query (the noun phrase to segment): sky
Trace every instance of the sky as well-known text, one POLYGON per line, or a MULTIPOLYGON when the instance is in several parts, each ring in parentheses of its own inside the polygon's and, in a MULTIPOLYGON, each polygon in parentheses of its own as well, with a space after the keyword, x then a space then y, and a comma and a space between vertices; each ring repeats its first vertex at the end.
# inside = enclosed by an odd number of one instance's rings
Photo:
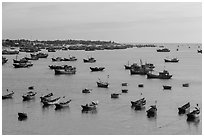
POLYGON ((60 39, 58 40, 72 39, 95 40, 109 40, 117 42, 135 42, 154 43, 158 42, 163 43, 202 43, 202 3, 178 2, 171 3, 167 2, 163 3, 153 2, 154 3, 147 2, 143 3, 137 2, 128 3, 122 2, 109 3, 101 2, 94 3, 86 2, 85 3, 79 2, 75 3, 67 2, 50 2, 46 3, 38 2, 30 3, 32 2, 2 2, 2 39, 19 39, 42 40, 53 40, 60 39))

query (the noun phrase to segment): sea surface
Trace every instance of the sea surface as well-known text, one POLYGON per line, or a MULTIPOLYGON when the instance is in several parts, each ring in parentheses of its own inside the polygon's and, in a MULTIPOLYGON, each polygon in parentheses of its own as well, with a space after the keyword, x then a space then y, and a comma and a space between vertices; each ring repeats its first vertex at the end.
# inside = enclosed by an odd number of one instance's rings
MULTIPOLYGON (((202 134, 202 110, 199 119, 194 122, 186 122, 186 115, 178 115, 178 108, 188 102, 191 102, 191 111, 197 104, 202 108, 202 54, 197 53, 198 46, 202 44, 161 44, 157 46, 165 46, 172 51, 168 53, 159 53, 155 51, 159 47, 145 48, 134 48, 115 50, 81 51, 64 51, 60 50, 56 52, 50 53, 47 59, 40 59, 36 61, 32 61, 34 65, 29 68, 21 68, 15 69, 12 64, 17 55, 3 55, 10 60, 2 66, 2 94, 6 94, 6 88, 15 92, 13 99, 2 100, 2 135, 17 135, 21 134, 32 135, 111 135, 153 135, 157 134, 162 135, 198 135, 202 134), (138 75, 130 75, 129 70, 124 70, 124 65, 128 63, 136 63, 140 64, 140 59, 145 63, 154 63, 156 72, 166 69, 174 76, 170 80, 148 79, 144 76, 138 75), (55 111, 55 106, 43 107, 40 101, 40 96, 44 95, 53 91, 55 97, 61 97, 65 96, 73 100, 67 108, 55 111), (65 64, 71 65, 76 67, 77 71, 75 75, 55 75, 53 70, 49 69, 48 65, 54 64, 58 65, 65 64), (146 109, 139 111, 132 109, 130 101, 134 101, 142 97, 145 97, 147 101, 146 105, 146 109), (95 100, 99 100, 98 110, 86 113, 82 113, 81 105, 88 103, 95 100), (30 101, 22 101, 22 95, 27 92, 29 86, 34 86, 34 90, 37 94, 35 99, 30 101), (51 58, 60 56, 68 58, 69 55, 76 56, 78 60, 74 62, 52 62, 51 58), (146 111, 150 105, 154 105, 156 100, 157 109, 158 109, 156 118, 147 118, 146 111), (121 83, 127 82, 128 93, 122 93, 118 99, 111 99, 111 93, 120 93, 122 88, 121 83), (109 89, 98 88, 96 83, 99 79, 110 82, 109 89), (89 66, 105 66, 104 72, 91 72, 89 66), (180 60, 179 63, 165 63, 163 59, 167 57, 176 57, 180 60), (28 114, 28 118, 22 122, 18 120, 17 112, 24 112, 28 114), (96 63, 83 63, 83 58, 87 58, 87 56, 92 56, 97 60, 96 63), (83 94, 81 90, 85 88, 90 88, 94 90, 89 94, 83 94), (163 90, 163 85, 171 85, 173 90, 163 90), (182 83, 190 83, 189 87, 182 87, 182 83), (144 84, 143 88, 137 87, 140 83, 144 84), (180 50, 176 51, 177 47, 180 50)), ((20 52, 18 59, 26 56, 29 57, 29 53, 20 52)), ((44 49, 42 52, 46 52, 44 49)))

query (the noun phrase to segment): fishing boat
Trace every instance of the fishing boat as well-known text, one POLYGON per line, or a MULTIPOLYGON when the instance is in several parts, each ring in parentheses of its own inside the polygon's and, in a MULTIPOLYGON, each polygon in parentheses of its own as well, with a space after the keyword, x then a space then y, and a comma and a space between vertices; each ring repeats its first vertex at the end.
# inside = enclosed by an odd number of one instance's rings
POLYGON ((38 93, 36 92, 30 91, 26 93, 21 97, 23 97, 23 101, 34 99, 36 94, 38 93))
POLYGON ((178 108, 179 112, 178 110, 178 114, 183 114, 191 112, 190 111, 190 102, 189 102, 184 105, 178 108))
POLYGON ((199 53, 202 53, 202 49, 196 51, 199 53))
POLYGON ((125 86, 129 85, 127 84, 129 83, 123 83, 120 85, 125 86))
POLYGON ((25 63, 15 63, 12 65, 16 68, 27 68, 33 66, 33 64, 29 62, 25 63))
POLYGON ((34 88, 34 86, 32 86, 28 87, 29 90, 33 90, 34 88))
POLYGON ((42 102, 44 106, 54 105, 54 104, 58 103, 58 102, 61 97, 56 97, 58 98, 50 99, 44 99, 42 102))
POLYGON ((135 107, 136 110, 140 110, 144 108, 146 104, 146 102, 145 98, 141 98, 143 99, 140 99, 136 101, 131 101, 132 107, 135 107))
POLYGON ((29 61, 25 58, 23 58, 19 60, 15 59, 13 59, 13 63, 27 63, 29 61))
POLYGON ((90 67, 90 68, 92 72, 95 71, 102 71, 106 68, 104 67, 90 67))
POLYGON ((91 93, 92 89, 88 89, 86 88, 82 90, 82 93, 91 93))
POLYGON ((144 87, 144 85, 142 84, 138 84, 138 87, 144 87))
POLYGON ((185 83, 181 85, 184 87, 189 87, 189 83, 185 83))
POLYGON ((122 89, 122 93, 128 93, 128 89, 122 89))
POLYGON ((6 50, 3 50, 2 53, 2 55, 8 55, 19 54, 19 51, 6 50))
POLYGON ((131 66, 133 66, 129 64, 129 60, 127 65, 124 65, 125 69, 131 69, 131 66))
POLYGON ((48 100, 50 100, 53 95, 53 93, 50 93, 46 95, 40 97, 41 101, 42 102, 48 100))
POLYGON ((56 57, 58 58, 52 58, 53 63, 54 62, 57 62, 64 61, 64 59, 60 57, 56 57))
POLYGON ((75 74, 76 72, 76 68, 71 66, 72 67, 65 67, 63 70, 59 69, 54 69, 55 73, 55 75, 62 74, 75 74))
POLYGON ((122 95, 119 93, 112 93, 111 96, 111 98, 119 98, 119 95, 122 95))
POLYGON ((169 52, 171 51, 167 48, 163 48, 161 49, 157 49, 157 52, 169 52))
POLYGON ((41 52, 35 55, 36 54, 30 54, 32 58, 32 56, 37 56, 39 58, 47 58, 48 56, 48 54, 47 53, 43 53, 41 52))
POLYGON ((77 59, 77 58, 73 56, 69 56, 69 58, 64 58, 63 61, 76 61, 77 59))
POLYGON ((57 107, 54 109, 60 109, 64 107, 68 107, 70 102, 71 102, 71 99, 64 101, 60 101, 54 105, 57 107))
POLYGON ((83 110, 87 111, 94 110, 96 109, 98 105, 98 101, 94 102, 93 100, 91 103, 85 105, 81 105, 82 109, 83 110))
POLYGON ((89 59, 83 59, 84 63, 93 63, 97 61, 92 57, 87 58, 89 59))
POLYGON ((30 57, 25 57, 26 60, 36 60, 40 59, 36 56, 32 56, 29 58, 30 57))
POLYGON ((140 65, 139 65, 135 63, 132 65, 131 64, 130 73, 132 75, 138 74, 141 75, 146 75, 148 72, 153 70, 154 69, 154 65, 150 63, 147 63, 143 64, 141 58, 140 61, 140 65))
POLYGON ((104 88, 108 88, 109 84, 108 82, 104 82, 99 79, 100 80, 96 82, 98 87, 104 88))
POLYGON ((170 62, 174 63, 179 62, 179 59, 175 58, 169 59, 167 58, 163 60, 166 62, 170 62))
POLYGON ((193 121, 199 117, 200 113, 200 108, 198 108, 198 103, 196 108, 195 106, 195 109, 189 113, 187 115, 187 121, 193 121))
POLYGON ((27 119, 27 114, 26 113, 18 112, 18 118, 19 120, 23 120, 27 119))
POLYGON ((148 118, 156 116, 157 112, 157 108, 156 105, 151 105, 149 109, 145 112, 147 112, 147 116, 150 117, 148 118))
POLYGON ((166 90, 171 90, 172 87, 168 85, 163 85, 163 89, 166 90))
POLYGON ((9 60, 4 57, 2 57, 2 64, 4 64, 9 60))
POLYGON ((8 99, 12 98, 12 97, 14 93, 14 91, 9 92, 7 88, 7 94, 3 95, 2 94, 2 99, 8 99))
POLYGON ((163 70, 163 72, 159 72, 158 76, 157 74, 153 74, 149 72, 147 74, 147 78, 150 79, 156 78, 159 79, 169 79, 173 76, 172 75, 171 76, 167 70, 163 70))
POLYGON ((67 67, 68 68, 73 66, 63 65, 49 65, 49 68, 52 69, 65 69, 67 67))

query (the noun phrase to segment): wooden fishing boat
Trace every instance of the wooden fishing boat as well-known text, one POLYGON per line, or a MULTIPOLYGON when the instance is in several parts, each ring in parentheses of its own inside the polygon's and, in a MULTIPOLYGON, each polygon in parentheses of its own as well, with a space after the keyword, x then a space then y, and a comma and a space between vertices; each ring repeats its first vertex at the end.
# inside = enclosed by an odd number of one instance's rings
POLYGON ((12 65, 16 68, 27 68, 33 66, 33 64, 28 62, 26 63, 15 63, 12 65))
POLYGON ((145 112, 147 112, 147 116, 150 117, 148 118, 156 116, 157 112, 157 110, 156 105, 154 105, 150 106, 150 108, 145 112))
POLYGON ((189 83, 185 83, 181 85, 184 87, 189 87, 189 83))
MULTIPOLYGON (((2 95, 2 99, 8 99, 12 98, 12 97, 14 93, 14 91, 12 91, 4 95, 2 95)), ((8 90, 7 89, 7 91, 8 91, 8 90)))
POLYGON ((71 102, 71 99, 66 101, 61 101, 55 104, 56 108, 54 109, 59 109, 64 107, 68 107, 70 102, 71 102))
POLYGON ((55 73, 55 75, 62 74, 75 74, 76 72, 76 68, 74 67, 71 67, 67 68, 63 69, 65 70, 58 69, 54 69, 55 73))
POLYGON ((178 114, 183 114, 191 112, 190 111, 190 102, 189 102, 184 105, 178 108, 179 112, 178 110, 178 114))
POLYGON ((15 51, 9 50, 11 51, 7 50, 3 50, 2 53, 2 55, 8 55, 19 54, 19 51, 15 51))
POLYGON ((144 85, 142 84, 138 84, 138 87, 144 87, 144 85))
POLYGON ((98 102, 91 101, 93 102, 90 103, 85 105, 81 105, 82 109, 83 110, 87 111, 94 110, 97 108, 98 104, 98 102))
POLYGON ((38 93, 36 92, 30 91, 26 93, 21 97, 23 97, 23 101, 34 99, 36 94, 38 93))
POLYGON ((108 88, 109 84, 110 83, 106 82, 98 81, 97 84, 98 87, 104 88, 108 88))
POLYGON ((91 93, 92 89, 88 89, 86 88, 82 90, 82 93, 91 93))
POLYGON ((53 105, 57 103, 58 103, 58 102, 61 97, 56 97, 58 98, 50 99, 46 99, 42 101, 42 102, 44 106, 53 105))
MULTIPOLYGON (((198 118, 199 118, 200 112, 200 108, 196 107, 195 108, 195 109, 189 113, 187 115, 187 121, 193 121, 198 118)), ((198 107, 198 104, 197 105, 198 107)))
POLYGON ((167 70, 163 70, 163 72, 159 72, 159 74, 153 74, 148 72, 147 74, 147 78, 150 79, 156 78, 157 79, 169 79, 173 76, 172 75, 171 76, 167 70))
POLYGON ((122 93, 128 93, 128 89, 122 89, 122 93))
POLYGON ((13 63, 27 63, 29 61, 25 58, 23 58, 19 60, 15 59, 13 59, 13 63))
POLYGON ((47 53, 43 53, 41 52, 39 53, 35 55, 36 54, 31 54, 31 58, 33 56, 37 56, 39 58, 47 58, 48 56, 48 54, 47 53))
POLYGON ((123 83, 120 85, 125 86, 129 85, 127 84, 129 83, 123 83))
POLYGON ((18 112, 18 118, 19 120, 23 120, 27 119, 27 114, 26 113, 18 112))
POLYGON ((140 110, 144 108, 146 104, 146 102, 145 98, 141 98, 143 99, 140 99, 136 101, 131 101, 132 107, 135 107, 136 110, 140 110))
POLYGON ((83 59, 84 63, 93 63, 97 61, 92 57, 87 58, 89 59, 83 59))
POLYGON ((171 51, 167 48, 162 48, 164 49, 157 49, 157 52, 169 52, 171 51))
POLYGON ((40 97, 41 101, 42 102, 48 100, 50 100, 53 95, 53 93, 50 93, 46 95, 40 97))
POLYGON ((54 62, 57 62, 64 61, 64 59, 60 57, 56 57, 58 58, 52 58, 53 63, 54 62))
POLYGON ((70 58, 64 58, 63 61, 76 61, 78 59, 76 57, 72 56, 68 57, 70 58))
POLYGON ((119 98, 119 95, 122 95, 119 93, 112 93, 111 96, 111 98, 119 98))
POLYGON ((104 67, 90 67, 90 68, 92 72, 95 71, 102 71, 106 68, 104 67))
POLYGON ((171 90, 172 87, 168 85, 163 85, 163 89, 166 90, 171 90))
POLYGON ((164 59, 165 62, 170 62, 174 63, 179 62, 179 59, 175 58, 171 58, 173 59, 164 59))
POLYGON ((4 57, 2 57, 2 64, 4 64, 9 60, 4 57))
POLYGON ((202 49, 196 51, 199 53, 202 53, 202 49))

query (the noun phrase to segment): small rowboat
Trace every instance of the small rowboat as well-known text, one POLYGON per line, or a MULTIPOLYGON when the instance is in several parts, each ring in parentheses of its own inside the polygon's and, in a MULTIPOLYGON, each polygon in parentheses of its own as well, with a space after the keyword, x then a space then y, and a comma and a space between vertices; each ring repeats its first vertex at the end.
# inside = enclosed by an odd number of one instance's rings
POLYGON ((128 93, 128 89, 122 89, 122 93, 128 93))
POLYGON ((179 112, 177 113, 181 114, 184 114, 189 112, 190 110, 190 102, 189 102, 184 105, 178 108, 179 112))
POLYGON ((139 84, 138 87, 144 87, 144 85, 143 84, 139 84))
POLYGON ((12 92, 5 95, 2 95, 2 99, 7 99, 12 98, 12 97, 14 93, 15 92, 11 91, 12 92))
POLYGON ((52 99, 51 98, 53 95, 53 93, 50 93, 46 95, 40 97, 41 101, 42 102, 46 100, 52 99))
POLYGON ((185 83, 181 85, 184 87, 189 87, 189 83, 185 83))
POLYGON ((88 89, 86 88, 82 90, 82 93, 91 93, 92 89, 88 89))
POLYGON ((45 105, 43 106, 46 106, 53 105, 57 103, 58 103, 58 102, 61 97, 57 97, 59 98, 51 99, 46 99, 41 102, 45 105))
POLYGON ((106 68, 104 67, 90 67, 90 68, 92 72, 97 71, 102 71, 106 68))
POLYGON ((194 108, 196 109, 191 112, 187 114, 187 121, 193 121, 198 118, 200 113, 200 109, 196 107, 194 108))
POLYGON ((103 88, 108 88, 109 83, 108 82, 104 82, 101 81, 97 82, 97 86, 103 88))
POLYGON ((97 108, 98 102, 99 101, 95 102, 93 100, 90 104, 82 105, 81 104, 82 110, 86 111, 95 110, 97 108))
POLYGON ((22 121, 23 120, 27 119, 27 114, 25 113, 19 112, 18 115, 18 120, 22 121))
POLYGON ((71 98, 70 100, 64 102, 64 101, 56 103, 55 106, 57 107, 54 109, 59 109, 64 107, 68 107, 70 102, 71 102, 71 98))
POLYGON ((36 92, 28 91, 30 92, 28 92, 21 97, 23 97, 23 101, 25 101, 29 100, 34 99, 36 94, 38 93, 36 92))
POLYGON ((119 93, 112 93, 111 96, 111 98, 119 98, 119 95, 122 95, 119 93))
POLYGON ((157 111, 156 105, 154 105, 150 106, 150 108, 146 111, 147 113, 147 115, 150 119, 150 117, 154 117, 156 115, 157 111))
POLYGON ((171 90, 172 87, 167 85, 163 85, 163 89, 166 90, 171 90))
POLYGON ((146 102, 145 98, 141 98, 143 99, 140 99, 136 101, 131 101, 132 107, 135 107, 135 110, 140 110, 144 108, 146 104, 146 102))

